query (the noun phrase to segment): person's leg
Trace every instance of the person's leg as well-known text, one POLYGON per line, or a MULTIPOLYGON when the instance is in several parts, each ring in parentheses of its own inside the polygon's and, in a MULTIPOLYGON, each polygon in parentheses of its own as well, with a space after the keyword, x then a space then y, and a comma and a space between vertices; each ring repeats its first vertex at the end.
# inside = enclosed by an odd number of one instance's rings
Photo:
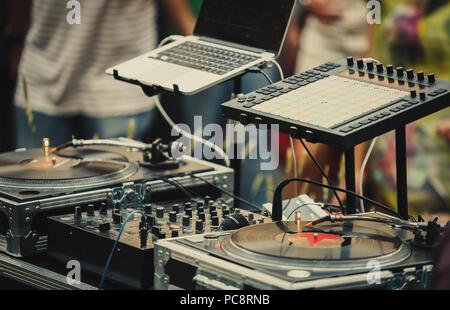
POLYGON ((128 115, 112 117, 107 117, 101 118, 84 116, 82 119, 82 137, 87 139, 92 138, 107 138, 126 137, 138 140, 144 140, 149 136, 152 129, 156 111, 150 111, 132 115, 128 115))
POLYGON ((14 111, 15 141, 15 148, 23 148, 42 147, 42 138, 49 138, 51 145, 58 145, 70 140, 72 135, 77 133, 74 127, 76 120, 74 116, 64 117, 48 115, 34 111, 31 113, 27 113, 26 109, 15 106, 14 111))

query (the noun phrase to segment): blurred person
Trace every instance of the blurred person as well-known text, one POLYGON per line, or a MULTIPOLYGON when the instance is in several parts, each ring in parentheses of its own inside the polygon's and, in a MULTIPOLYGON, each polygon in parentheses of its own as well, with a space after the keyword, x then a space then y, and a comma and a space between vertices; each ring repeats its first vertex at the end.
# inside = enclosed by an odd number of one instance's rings
MULTIPOLYGON (((374 27, 367 23, 367 14, 366 1, 360 0, 300 0, 301 6, 288 36, 289 53, 285 62, 293 69, 294 74, 300 73, 333 60, 349 56, 362 57, 367 57, 370 52, 374 27)), ((306 143, 307 147, 311 150, 322 167, 327 170, 332 181, 338 182, 339 158, 340 150, 326 145, 306 143)), ((297 159, 298 175, 319 181, 323 181, 321 173, 307 156, 300 142, 294 139, 294 146, 297 159)), ((292 187, 297 186, 300 191, 307 191, 314 199, 323 200, 322 192, 320 188, 297 183, 293 183, 292 187)), ((286 172, 293 178, 292 160, 288 138, 283 136, 283 145, 287 146, 284 152, 286 160, 286 172)), ((292 189, 287 191, 289 195, 293 194, 292 189)))
MULTIPOLYGON (((142 139, 149 133, 154 118, 153 101, 144 95, 141 89, 116 81, 104 73, 105 69, 156 48, 157 39, 156 19, 157 17, 156 0, 134 0, 130 1, 114 0, 79 1, 41 0, 39 1, 26 1, 28 8, 20 11, 25 22, 30 19, 30 25, 20 60, 15 98, 15 115, 16 147, 31 147, 40 145, 43 137, 49 137, 53 145, 62 143, 74 136, 83 138, 98 137, 105 138, 121 136, 142 139)), ((192 33, 194 22, 184 0, 161 0, 166 7, 172 21, 184 35, 192 33)), ((12 6, 23 5, 24 1, 11 1, 12 6)))
MULTIPOLYGON (((384 14, 381 25, 377 26, 374 44, 374 57, 386 64, 391 63, 398 66, 435 73, 438 78, 450 80, 450 39, 448 25, 450 21, 450 2, 437 0, 421 1, 410 0, 401 2, 385 0, 382 4, 384 14)), ((421 215, 426 219, 434 215, 438 216, 440 223, 449 220, 450 202, 450 147, 449 132, 450 110, 448 108, 406 125, 407 153, 408 202, 410 214, 421 215)), ((376 200, 390 206, 396 207, 396 179, 395 134, 391 132, 379 137, 374 148, 365 177, 367 187, 364 193, 376 200)), ((330 170, 338 171, 341 152, 327 152, 326 146, 319 146, 316 153, 321 163, 330 165, 330 170)), ((366 144, 355 148, 356 175, 359 179, 361 163, 366 151, 366 144)), ((345 182, 341 176, 341 187, 345 187, 345 182)))
MULTIPOLYGON (((450 30, 448 26, 450 22, 450 2, 439 0, 416 1, 410 0, 401 2, 390 0, 385 0, 382 4, 386 13, 384 21, 377 30, 375 45, 375 56, 383 62, 436 74, 437 78, 450 80, 450 30)), ((448 137, 448 129, 450 118, 450 109, 448 108, 409 124, 406 128, 407 141, 408 197, 410 213, 425 216, 431 214, 438 215, 440 221, 449 218, 450 206, 450 145, 448 137)), ((370 162, 368 183, 372 196, 392 206, 396 206, 395 167, 395 140, 394 133, 389 133, 380 137, 377 142, 370 162)))

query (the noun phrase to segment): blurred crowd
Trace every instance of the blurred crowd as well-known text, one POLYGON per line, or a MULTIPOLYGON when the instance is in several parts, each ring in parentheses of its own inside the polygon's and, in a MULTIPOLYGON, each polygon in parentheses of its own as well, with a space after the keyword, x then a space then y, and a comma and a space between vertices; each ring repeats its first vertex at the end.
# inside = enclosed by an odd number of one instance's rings
MULTIPOLYGON (((1 152, 16 148, 40 146, 43 137, 50 137, 54 144, 63 143, 74 135, 81 138, 99 137, 104 138, 122 136, 143 140, 150 140, 158 136, 169 139, 169 127, 158 114, 151 100, 143 95, 139 89, 116 81, 104 74, 104 69, 155 48, 158 42, 168 34, 177 33, 185 35, 192 33, 202 0, 100 0, 80 1, 82 21, 80 25, 70 25, 66 20, 67 11, 66 1, 54 0, 10 0, 1 2, 2 26, 2 59, 1 152)), ((438 78, 450 80, 450 2, 446 0, 381 0, 381 24, 367 24, 367 0, 300 0, 297 4, 280 59, 286 75, 298 73, 331 60, 351 55, 355 57, 371 57, 385 63, 435 73, 438 78)), ((410 209, 413 214, 439 214, 443 216, 450 211, 450 112, 448 108, 407 126, 408 182, 410 209)), ((364 194, 395 208, 395 146, 392 132, 378 138, 364 176, 364 194)), ((232 91, 232 83, 228 82, 190 97, 161 96, 168 112, 176 122, 192 125, 194 115, 203 115, 203 123, 227 123, 220 113, 220 104, 228 100, 232 91)), ((274 188, 279 181, 293 174, 293 160, 288 138, 280 133, 280 153, 283 163, 277 171, 258 171, 258 164, 251 160, 244 161, 242 165, 241 195, 257 204, 271 201, 274 188)), ((344 186, 341 150, 319 144, 307 144, 336 185, 344 186)), ((322 177, 298 141, 294 144, 298 174, 322 182, 322 177)), ((266 85, 265 77, 250 73, 243 78, 243 92, 249 92, 266 85)), ((319 188, 308 187, 298 184, 297 193, 307 193, 314 199, 321 201, 334 199, 319 188)), ((366 143, 356 147, 356 167, 360 167, 367 148, 366 143)), ((275 80, 280 77, 274 68, 266 68, 267 73, 275 80)), ((294 195, 294 189, 290 188, 286 192, 287 197, 294 195)))

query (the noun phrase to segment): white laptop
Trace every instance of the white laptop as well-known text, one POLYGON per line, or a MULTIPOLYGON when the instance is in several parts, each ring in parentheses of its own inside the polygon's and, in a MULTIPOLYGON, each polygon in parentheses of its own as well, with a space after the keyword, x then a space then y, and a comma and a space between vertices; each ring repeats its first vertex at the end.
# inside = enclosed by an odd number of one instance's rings
POLYGON ((203 0, 193 36, 188 36, 145 54, 108 69, 106 73, 132 83, 158 87, 170 92, 179 92, 185 95, 191 95, 241 74, 247 69, 278 57, 282 47, 294 6, 296 0, 203 0))

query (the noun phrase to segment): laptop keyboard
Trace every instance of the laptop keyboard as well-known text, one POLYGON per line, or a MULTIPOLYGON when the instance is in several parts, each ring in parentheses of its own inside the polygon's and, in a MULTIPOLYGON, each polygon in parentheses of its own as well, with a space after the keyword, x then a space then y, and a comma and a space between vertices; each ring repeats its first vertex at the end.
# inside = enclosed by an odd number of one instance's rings
POLYGON ((222 75, 256 60, 260 58, 256 56, 215 47, 198 43, 190 42, 185 42, 172 48, 159 53, 157 57, 150 57, 158 60, 196 69, 215 74, 222 75))

